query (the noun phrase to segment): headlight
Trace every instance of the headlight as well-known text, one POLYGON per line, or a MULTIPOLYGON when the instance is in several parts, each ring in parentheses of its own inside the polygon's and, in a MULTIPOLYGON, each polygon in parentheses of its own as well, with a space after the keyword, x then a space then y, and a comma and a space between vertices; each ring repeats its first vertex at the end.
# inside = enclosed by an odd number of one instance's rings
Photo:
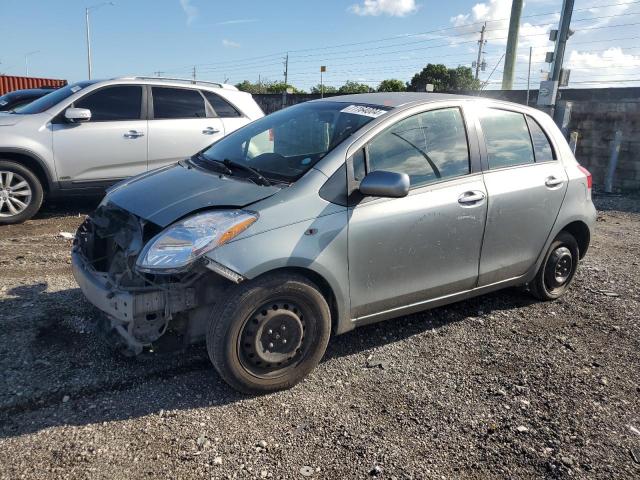
POLYGON ((152 273, 172 273, 182 271, 200 257, 211 250, 228 242, 245 230, 258 219, 257 213, 241 210, 213 211, 194 215, 169 227, 155 237, 145 246, 137 260, 137 267, 140 271, 152 273))

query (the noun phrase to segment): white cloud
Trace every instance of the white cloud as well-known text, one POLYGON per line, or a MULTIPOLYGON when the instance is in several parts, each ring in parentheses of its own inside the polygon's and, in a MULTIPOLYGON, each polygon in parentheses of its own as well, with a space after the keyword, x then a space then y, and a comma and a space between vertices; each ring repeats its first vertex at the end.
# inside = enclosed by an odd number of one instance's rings
POLYGON ((228 25, 241 24, 258 22, 260 20, 251 18, 252 19, 235 19, 223 21, 216 23, 216 25, 228 25))
POLYGON ((197 18, 199 13, 197 8, 191 4, 191 0, 180 0, 180 4, 187 17, 187 25, 193 24, 191 23, 197 18))
POLYGON ((241 45, 238 43, 227 39, 223 39, 222 42, 223 46, 229 48, 239 48, 241 45))
POLYGON ((374 16, 385 15, 401 17, 417 12, 418 6, 415 1, 415 0, 363 0, 361 4, 355 4, 348 8, 351 12, 361 16, 374 16))
POLYGON ((640 70, 640 55, 625 54, 621 47, 612 47, 600 53, 581 52, 576 50, 570 52, 568 61, 566 62, 567 66, 573 70, 584 70, 593 72, 602 71, 605 69, 614 69, 618 73, 627 71, 630 72, 640 70))

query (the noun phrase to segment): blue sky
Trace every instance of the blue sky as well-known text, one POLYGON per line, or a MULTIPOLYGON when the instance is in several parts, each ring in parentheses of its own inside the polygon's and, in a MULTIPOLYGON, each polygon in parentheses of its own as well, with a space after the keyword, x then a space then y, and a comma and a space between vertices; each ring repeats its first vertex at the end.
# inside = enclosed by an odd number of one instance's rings
MULTIPOLYGON (((501 57, 504 53, 511 0, 466 1, 400 0, 303 0, 246 1, 188 0, 114 0, 115 6, 106 5, 94 10, 91 17, 94 77, 140 74, 150 75, 158 71, 167 76, 188 77, 195 64, 197 78, 236 83, 245 79, 282 80, 282 56, 290 51, 290 83, 306 89, 319 82, 319 66, 326 65, 325 83, 338 86, 348 79, 376 85, 384 78, 399 78, 406 81, 427 62, 470 66, 476 55, 481 24, 487 20, 486 70, 479 77, 490 82, 488 88, 498 88, 502 75, 501 57)), ((26 53, 38 51, 28 56, 30 75, 78 81, 87 77, 84 8, 98 4, 102 0, 0 0, 0 17, 3 23, 0 47, 0 74, 24 75, 26 53)), ((570 40, 566 59, 572 70, 572 86, 640 86, 640 2, 631 0, 576 0, 572 26, 576 33, 570 40)), ((548 30, 557 26, 561 0, 529 0, 524 6, 516 72, 516 88, 526 87, 529 47, 533 47, 532 85, 536 86, 547 67, 543 55, 549 49, 548 30)))

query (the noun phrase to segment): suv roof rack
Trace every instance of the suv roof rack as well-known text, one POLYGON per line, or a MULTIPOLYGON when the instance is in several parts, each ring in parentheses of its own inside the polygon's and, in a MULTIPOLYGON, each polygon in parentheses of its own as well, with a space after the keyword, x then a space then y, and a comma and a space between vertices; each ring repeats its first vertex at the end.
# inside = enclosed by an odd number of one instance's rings
POLYGON ((217 82, 206 81, 202 80, 197 80, 185 78, 164 77, 150 76, 134 76, 132 77, 120 77, 120 79, 145 80, 169 81, 174 82, 187 83, 197 85, 201 84, 229 90, 238 90, 234 85, 217 82))

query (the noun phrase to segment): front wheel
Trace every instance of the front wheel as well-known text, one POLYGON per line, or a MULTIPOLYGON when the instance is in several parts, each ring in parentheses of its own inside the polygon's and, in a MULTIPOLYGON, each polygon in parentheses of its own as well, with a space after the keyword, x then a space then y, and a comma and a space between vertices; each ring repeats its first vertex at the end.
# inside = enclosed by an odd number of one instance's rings
POLYGON ((20 223, 32 218, 38 211, 42 203, 44 194, 42 186, 38 178, 32 171, 20 164, 9 160, 0 160, 0 225, 20 223))
POLYGON ((298 383, 316 367, 324 354, 330 336, 331 326, 330 310, 324 297, 313 283, 300 275, 285 273, 263 276, 239 285, 213 310, 207 333, 207 349, 213 365, 226 382, 239 391, 247 393, 264 393, 289 388, 298 383))
POLYGON ((535 278, 529 285, 530 291, 534 297, 544 301, 553 300, 558 298, 564 294, 568 288, 576 272, 579 258, 579 250, 577 242, 573 236, 565 231, 559 233, 550 246, 542 264, 535 278))

